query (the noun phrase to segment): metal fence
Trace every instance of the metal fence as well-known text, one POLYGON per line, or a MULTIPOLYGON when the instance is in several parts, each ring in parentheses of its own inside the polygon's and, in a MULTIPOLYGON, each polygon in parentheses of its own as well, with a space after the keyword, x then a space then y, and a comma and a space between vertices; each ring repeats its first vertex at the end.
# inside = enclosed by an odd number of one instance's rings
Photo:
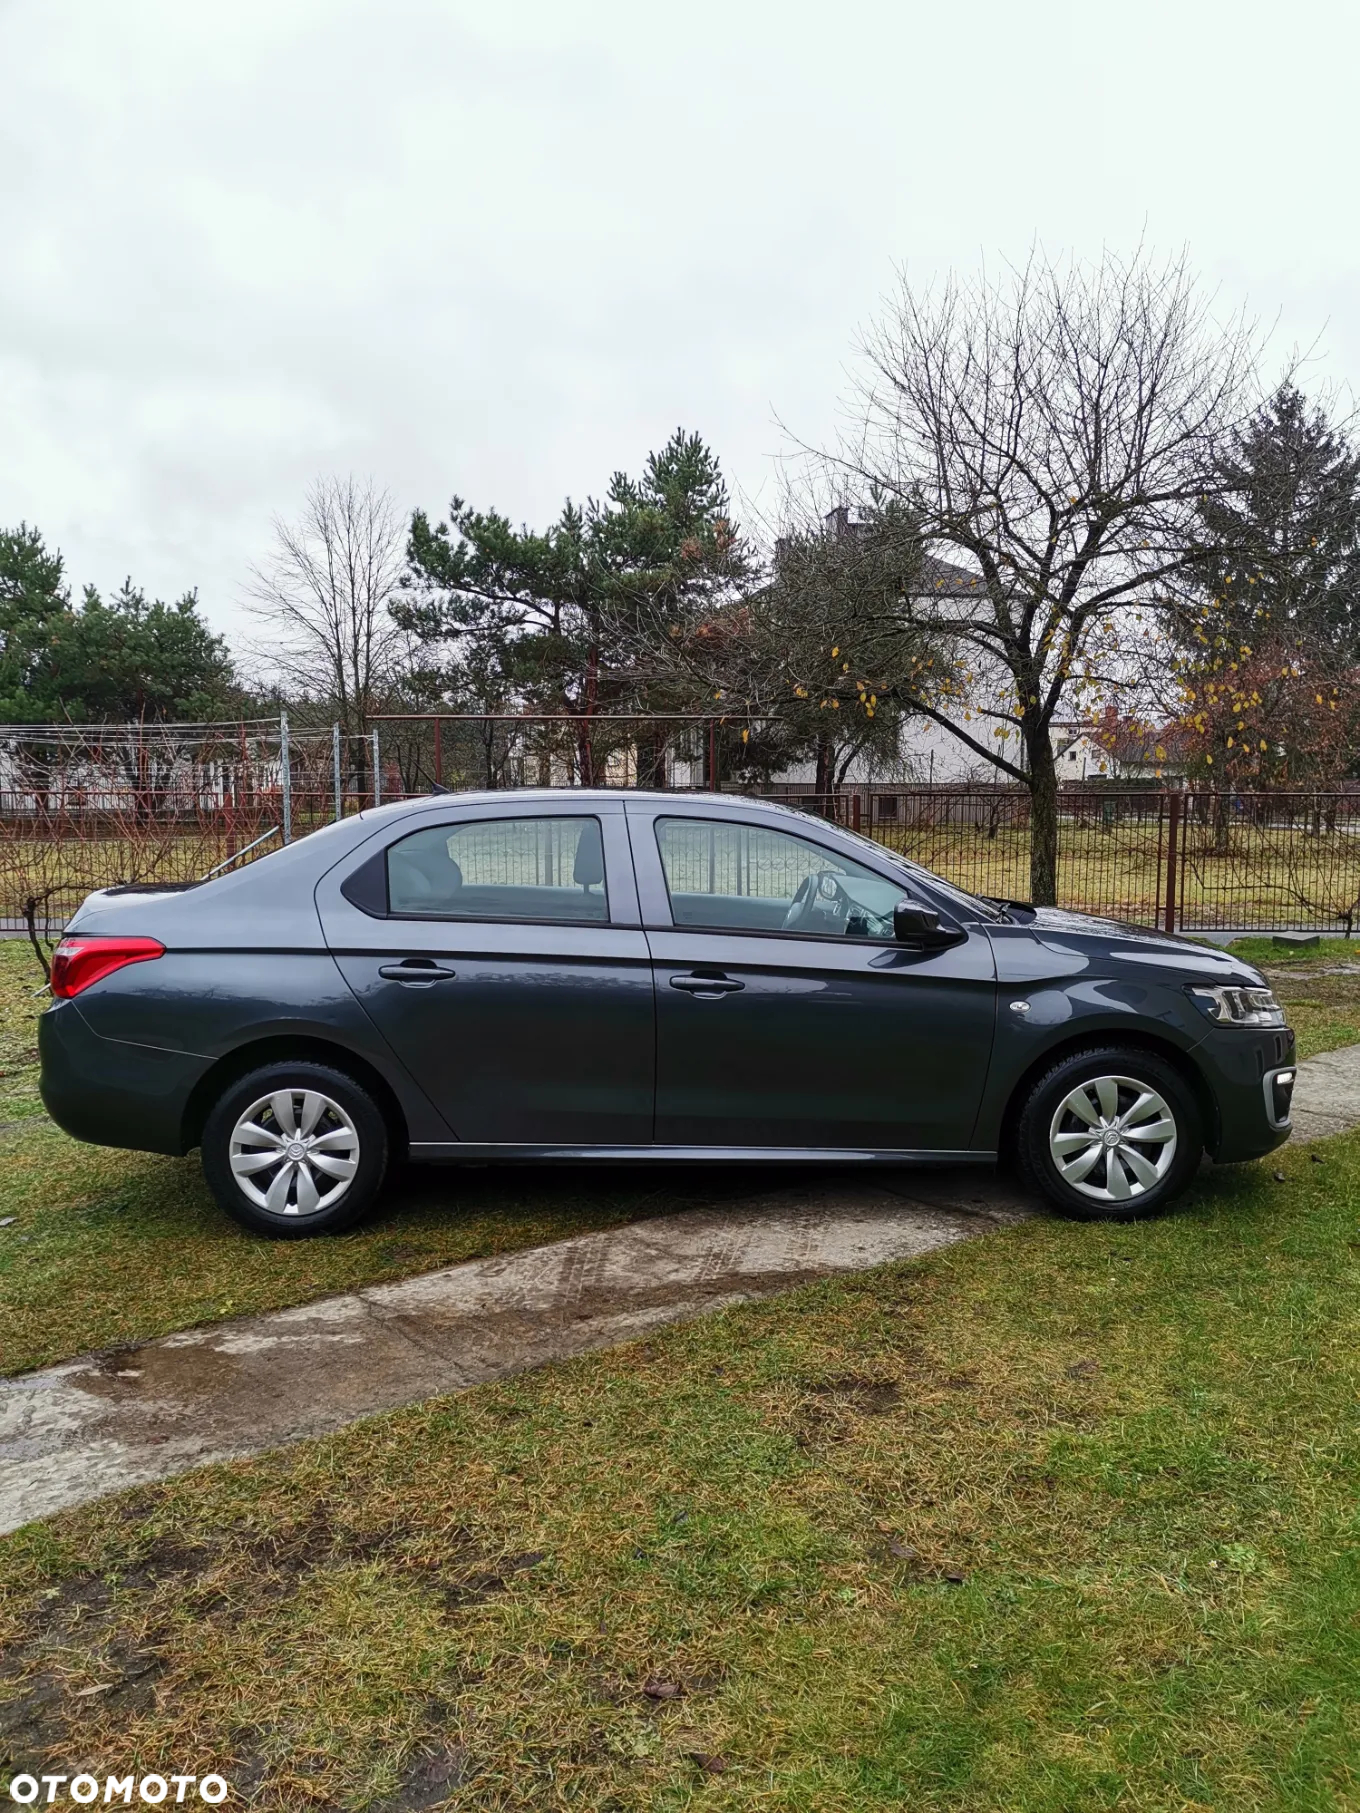
MULTIPOLYGON (((454 782, 469 779, 453 761, 453 731, 435 748, 430 725, 384 725, 347 739, 335 727, 299 728, 282 718, 227 725, 0 728, 0 927, 57 932, 87 892, 114 883, 194 880, 221 865, 257 857, 333 818, 395 796, 426 791, 437 772, 454 782)), ((1060 801, 1058 894, 1062 905, 1078 910, 1185 931, 1316 929, 1352 933, 1360 919, 1360 793, 1213 793, 1068 787, 1060 801)), ((826 796, 789 784, 769 794, 860 831, 974 892, 1019 899, 1029 897, 1029 799, 1016 787, 851 786, 826 796)), ((713 768, 712 732, 696 721, 670 733, 693 744, 691 763, 668 765, 672 787, 702 786, 713 768)), ((612 750, 602 778, 608 784, 636 784, 640 744, 612 750)), ((506 778, 533 785, 552 753, 547 742, 506 778)), ((481 734, 472 723, 458 737, 481 734)))
MULTIPOLYGON (((1360 918, 1360 792, 1216 793, 1174 790, 1106 789, 1063 789, 1059 813, 1058 900, 1063 907, 1178 931, 1314 930, 1352 932, 1360 918)), ((781 788, 782 797, 870 836, 973 892, 1023 900, 1030 896, 1030 803, 1018 788, 850 788, 832 798, 781 788)))
POLYGON ((0 726, 0 930, 58 931, 88 892, 109 885, 195 880, 226 864, 260 855, 340 814, 356 811, 381 797, 382 769, 372 734, 342 739, 334 729, 291 731, 285 717, 230 725, 0 726))

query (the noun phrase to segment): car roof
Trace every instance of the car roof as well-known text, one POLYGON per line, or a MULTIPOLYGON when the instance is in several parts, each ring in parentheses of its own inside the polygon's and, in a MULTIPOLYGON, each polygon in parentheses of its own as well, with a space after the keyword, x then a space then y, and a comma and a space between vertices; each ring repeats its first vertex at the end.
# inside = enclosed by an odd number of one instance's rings
POLYGON ((668 805, 672 807, 700 805, 769 810, 800 818, 808 816, 787 803, 762 796, 722 792, 566 787, 536 787, 532 788, 445 791, 394 800, 383 805, 366 808, 360 816, 367 819, 379 814, 395 816, 399 808, 424 809, 493 805, 504 808, 518 802, 529 804, 560 802, 613 802, 668 805))

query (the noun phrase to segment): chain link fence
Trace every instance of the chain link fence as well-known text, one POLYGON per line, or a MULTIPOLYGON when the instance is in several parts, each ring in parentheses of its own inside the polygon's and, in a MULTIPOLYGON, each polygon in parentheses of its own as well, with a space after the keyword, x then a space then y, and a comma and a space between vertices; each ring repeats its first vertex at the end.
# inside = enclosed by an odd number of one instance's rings
MULTIPOLYGON (((0 726, 0 928, 52 936, 91 890, 116 884, 191 881, 235 862, 252 859, 339 816, 440 785, 487 784, 477 765, 490 747, 493 786, 579 784, 584 766, 600 785, 655 785, 663 778, 677 791, 710 785, 717 764, 714 727, 704 720, 622 720, 594 731, 588 759, 574 727, 557 719, 390 720, 348 737, 336 726, 300 727, 281 717, 230 725, 0 726)), ((1064 789, 1060 817, 1059 900, 1074 910, 1185 931, 1306 930, 1353 932, 1360 917, 1360 792, 1210 793, 1106 788, 1064 789)), ((1020 900, 1029 895, 1029 799, 1016 787, 849 786, 827 796, 788 784, 765 793, 862 832, 974 892, 1020 900)))

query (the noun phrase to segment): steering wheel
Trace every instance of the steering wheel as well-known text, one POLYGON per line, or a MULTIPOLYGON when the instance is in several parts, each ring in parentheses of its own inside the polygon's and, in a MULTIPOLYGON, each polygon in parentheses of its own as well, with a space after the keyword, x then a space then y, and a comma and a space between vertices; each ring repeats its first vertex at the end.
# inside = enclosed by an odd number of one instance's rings
POLYGON ((796 929, 810 913, 816 892, 816 877, 808 875, 799 885, 784 916, 781 929, 786 931, 796 929))
POLYGON ((812 920, 815 914, 823 877, 832 871, 822 871, 816 874, 807 876, 799 886, 786 912, 781 930, 798 930, 812 920))

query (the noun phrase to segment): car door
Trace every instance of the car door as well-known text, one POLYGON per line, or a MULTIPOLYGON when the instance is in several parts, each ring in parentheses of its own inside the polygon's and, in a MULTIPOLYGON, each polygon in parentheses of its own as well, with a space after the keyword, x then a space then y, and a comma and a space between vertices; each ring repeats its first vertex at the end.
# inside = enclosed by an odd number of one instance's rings
POLYGON ((752 808, 645 808, 630 801, 628 814, 640 898, 657 983, 657 1143, 684 1146, 757 1146, 962 1151, 969 1147, 990 1055, 995 1019, 994 960, 982 929, 959 925, 960 942, 934 951, 909 949, 891 936, 892 905, 909 892, 905 883, 752 808))
POLYGON ((460 1142, 633 1146, 651 1141, 654 1082, 653 987, 620 804, 596 799, 580 806, 526 802, 494 812, 482 807, 411 815, 318 889, 318 904, 329 945, 345 979, 395 1053, 427 1090, 460 1142))

